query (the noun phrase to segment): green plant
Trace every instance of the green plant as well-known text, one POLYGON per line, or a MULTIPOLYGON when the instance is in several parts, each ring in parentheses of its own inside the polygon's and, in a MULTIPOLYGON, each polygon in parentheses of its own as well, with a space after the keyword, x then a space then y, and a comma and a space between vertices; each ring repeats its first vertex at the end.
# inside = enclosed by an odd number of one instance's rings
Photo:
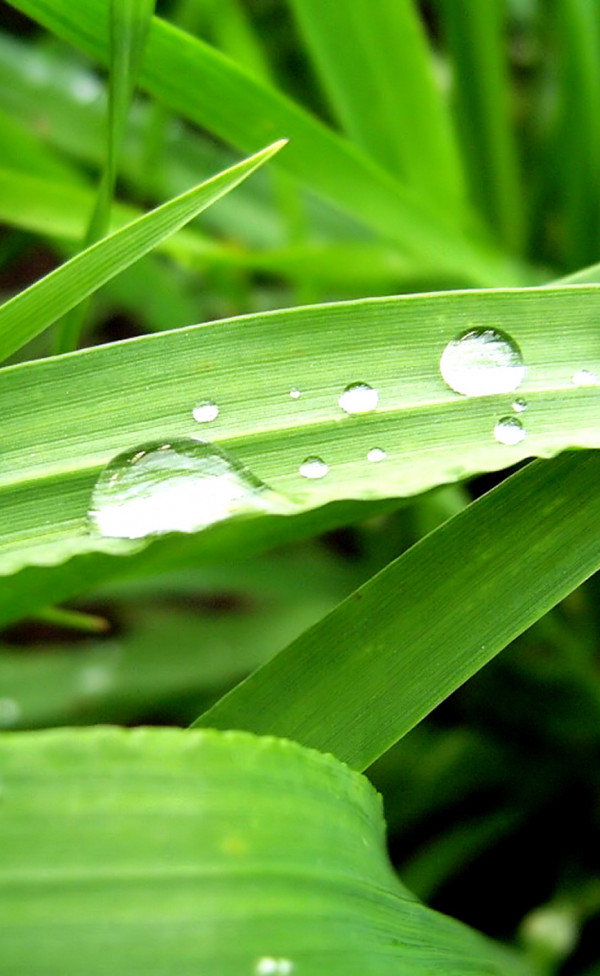
POLYGON ((148 0, 13 0, 10 7, 31 19, 22 38, 8 19, 0 41, 0 209, 7 301, 1 306, 0 573, 0 778, 0 950, 10 974, 217 973, 221 976, 554 972, 597 974, 600 963, 590 935, 600 910, 597 870, 598 634, 600 380, 597 164, 600 160, 600 12, 588 0, 373 2, 182 0, 158 8, 148 0), (360 773, 366 769, 384 798, 399 882, 384 854, 380 803, 360 773), (37 256, 58 258, 61 266, 20 291, 23 269, 37 256), (493 936, 521 943, 511 949, 424 906, 411 892, 493 936), (544 842, 543 828, 554 810, 567 822, 544 842), (500 907, 501 859, 515 875, 500 907), (107 724, 173 728, 80 728, 107 724))

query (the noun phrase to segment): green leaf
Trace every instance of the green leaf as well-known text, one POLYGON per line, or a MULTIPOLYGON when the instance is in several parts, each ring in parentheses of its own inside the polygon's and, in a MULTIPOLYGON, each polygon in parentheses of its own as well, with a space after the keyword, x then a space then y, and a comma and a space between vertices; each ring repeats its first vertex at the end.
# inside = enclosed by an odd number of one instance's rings
POLYGON ((429 198, 437 200, 443 209, 456 214, 458 220, 464 219, 466 209, 461 165, 448 112, 434 77, 432 56, 413 0, 381 0, 375 5, 367 0, 354 0, 351 6, 314 0, 290 0, 333 106, 346 132, 356 143, 398 178, 403 178, 429 198))
POLYGON ((589 527, 600 524, 600 456, 594 451, 533 463, 437 529, 344 601, 338 608, 204 714, 196 724, 220 728, 243 728, 285 736, 332 753, 356 768, 365 768, 510 642, 600 567, 600 539, 589 527), (457 553, 465 554, 457 564, 457 553))
POLYGON ((0 572, 5 573, 24 565, 56 563, 77 553, 93 551, 123 552, 123 541, 90 533, 87 515, 92 489, 101 469, 114 455, 158 438, 202 437, 231 452, 270 487, 293 500, 294 513, 343 499, 377 499, 411 495, 484 471, 499 470, 536 454, 548 457, 569 447, 600 447, 598 416, 600 386, 574 386, 572 376, 582 368, 600 375, 597 322, 600 315, 600 287, 578 285, 566 287, 458 292, 375 299, 293 309, 220 321, 7 368, 0 384, 0 414, 3 418, 0 466, 0 508, 12 515, 0 525, 0 572), (528 372, 517 393, 467 397, 449 390, 440 373, 440 357, 448 342, 472 327, 504 330, 519 343, 528 372), (378 409, 361 416, 347 416, 337 402, 347 384, 367 382, 380 393, 378 409), (512 405, 517 394, 529 404, 521 422, 528 434, 513 447, 496 441, 494 431, 499 419, 515 416, 512 405), (331 469, 325 478, 305 479, 298 470, 305 458, 318 454, 331 469), (215 400, 221 413, 211 424, 197 424, 191 412, 200 400, 215 400), (387 452, 387 459, 374 464, 366 458, 373 447, 387 452), (295 387, 302 393, 297 400, 289 396, 295 387))
MULTIPOLYGON (((466 275, 476 284, 523 283, 531 274, 494 250, 460 234, 434 203, 397 181, 352 145, 276 90, 256 80, 211 47, 155 17, 151 29, 139 85, 176 112, 232 144, 252 150, 267 139, 283 134, 291 141, 281 166, 310 188, 389 239, 399 243, 410 254, 432 262, 443 272, 466 275)), ((106 0, 90 0, 76 10, 68 0, 16 0, 14 6, 105 64, 108 57, 108 43, 105 19, 106 0)))
POLYGON ((498 234, 510 248, 519 248, 523 235, 523 204, 519 179, 506 58, 506 10, 503 0, 488 0, 484 3, 473 3, 468 0, 438 0, 452 58, 456 112, 473 194, 498 234))
POLYGON ((277 152, 284 143, 278 142, 142 217, 89 248, 0 307, 0 359, 4 358, 38 334, 115 275, 155 247, 166 237, 172 234, 204 209, 228 192, 277 152))
POLYGON ((103 976, 108 972, 145 972, 154 976, 191 976, 213 972, 223 976, 308 973, 312 976, 427 976, 435 969, 452 976, 527 973, 521 960, 468 928, 419 904, 397 879, 386 857, 380 799, 368 782, 333 759, 287 742, 244 735, 162 729, 119 730, 103 729, 4 735, 0 740, 0 770, 3 786, 0 883, 4 967, 7 973, 26 972, 30 976, 103 976))

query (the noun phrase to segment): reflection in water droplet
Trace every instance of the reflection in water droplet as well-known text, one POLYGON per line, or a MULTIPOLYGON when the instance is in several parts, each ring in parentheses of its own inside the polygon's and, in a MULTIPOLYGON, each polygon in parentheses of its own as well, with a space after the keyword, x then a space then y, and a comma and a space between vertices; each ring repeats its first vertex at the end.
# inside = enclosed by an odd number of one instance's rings
POLYGON ((496 425, 494 429, 494 435, 496 440, 500 443, 509 446, 513 446, 519 443, 525 438, 527 433, 518 419, 514 417, 503 417, 496 425))
POLYGON ((329 468, 327 464, 318 456, 308 456, 302 463, 299 468, 299 473, 304 477, 310 479, 319 479, 324 477, 328 474, 329 468))
POLYGON ((185 438, 165 443, 158 441, 145 444, 132 451, 124 452, 115 457, 102 471, 93 490, 89 515, 92 523, 102 534, 109 537, 134 539, 176 531, 193 532, 234 515, 253 511, 290 512, 290 506, 283 497, 268 489, 249 469, 214 445, 197 440, 185 438))
POLYGON ((13 726, 18 722, 21 717, 21 709, 18 703, 14 699, 8 698, 0 698, 0 728, 8 728, 13 726))
POLYGON ((293 388, 290 392, 289 394, 290 398, 295 399, 299 399, 301 396, 301 392, 298 388, 293 388))
POLYGON ((586 387, 598 385, 600 381, 597 375, 593 372, 587 369, 579 369, 572 377, 572 384, 578 387, 586 387))
POLYGON ((512 402, 512 409, 517 413, 523 412, 527 409, 528 405, 526 401, 521 398, 519 398, 512 402))
POLYGON ((373 448, 368 451, 367 456, 367 460, 370 462, 379 462, 385 460, 387 457, 387 452, 380 448, 373 448))
POLYGON ((346 387, 338 399, 338 403, 342 410, 351 415, 367 413, 376 409, 378 402, 378 391, 362 381, 350 384, 346 387))
POLYGON ((289 976, 293 971, 294 967, 292 961, 286 958, 262 957, 256 962, 255 971, 256 976, 289 976))
POLYGON ((525 377, 526 369, 519 348, 512 338, 502 332, 491 329, 480 328, 471 330, 448 343, 441 357, 440 368, 443 379, 452 390, 467 396, 477 396, 511 392, 517 389, 525 377))
POLYGON ((212 401, 202 401, 195 406, 192 412, 195 420, 200 423, 204 423, 213 421, 219 416, 219 407, 212 401))

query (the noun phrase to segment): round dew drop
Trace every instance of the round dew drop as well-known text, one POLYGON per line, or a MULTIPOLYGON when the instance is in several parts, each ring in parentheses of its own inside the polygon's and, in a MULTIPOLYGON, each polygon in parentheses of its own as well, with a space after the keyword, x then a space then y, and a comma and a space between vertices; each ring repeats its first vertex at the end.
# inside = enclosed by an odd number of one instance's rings
POLYGON ((374 463, 382 461, 387 458, 387 452, 380 448, 373 448, 368 451, 367 456, 367 460, 374 463))
POLYGON ((574 386, 579 387, 589 387, 598 385, 600 381, 597 375, 593 372, 587 369, 579 369, 572 377, 571 381, 574 386))
POLYGON ((300 398, 301 396, 301 392, 298 388, 293 388, 290 392, 289 394, 290 398, 296 400, 300 398))
POLYGON ((147 443, 116 456, 101 472, 92 493, 89 517, 94 528, 106 537, 135 539, 172 532, 195 532, 234 515, 256 511, 289 512, 285 499, 269 489, 249 469, 214 445, 190 438, 182 438, 166 443, 158 441, 147 443))
POLYGON ((477 328, 464 333, 449 342, 440 358, 440 372, 446 384, 454 391, 466 396, 479 396, 512 392, 520 386, 526 374, 526 369, 519 348, 512 338, 501 331, 487 328, 477 328))
POLYGON ((338 402, 340 408, 350 415, 369 413, 377 408, 379 396, 378 391, 365 382, 357 382, 348 385, 339 397, 338 402))
POLYGON ((329 471, 329 467, 319 456, 308 456, 302 463, 299 468, 299 473, 305 478, 313 480, 320 479, 326 476, 329 471))
POLYGON ((199 423, 206 423, 216 420, 219 414, 219 407, 212 401, 202 401, 195 406, 192 412, 194 419, 199 423))
POLYGON ((504 417, 496 425, 494 429, 494 437, 500 443, 507 446, 514 446, 523 441, 527 433, 519 420, 514 417, 504 417))
POLYGON ((527 402, 523 399, 520 398, 515 400, 512 404, 512 408, 514 412, 518 413, 522 413, 526 410, 528 406, 527 402))

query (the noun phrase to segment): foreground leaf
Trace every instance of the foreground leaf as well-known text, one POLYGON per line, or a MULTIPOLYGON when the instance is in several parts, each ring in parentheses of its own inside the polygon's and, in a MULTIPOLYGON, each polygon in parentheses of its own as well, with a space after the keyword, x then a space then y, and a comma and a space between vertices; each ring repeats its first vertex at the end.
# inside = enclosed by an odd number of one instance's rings
POLYGON ((302 976, 421 976, 440 970, 451 976, 526 973, 519 959, 463 926, 422 906, 398 881, 385 855, 381 803, 369 783, 333 759, 283 741, 248 736, 161 729, 103 729, 4 735, 0 740, 0 771, 4 788, 0 842, 0 896, 4 968, 11 973, 27 971, 28 976, 103 976, 111 972, 143 972, 151 976, 217 973, 221 976, 302 976))
POLYGON ((84 251, 0 307, 0 359, 6 358, 122 270, 128 267, 233 188, 277 152, 284 143, 278 142, 140 218, 84 251))
POLYGON ((242 728, 285 736, 332 753, 358 769, 365 768, 503 648, 600 567, 600 538, 590 527, 600 525, 600 453, 584 452, 530 465, 437 529, 344 601, 333 612, 230 693, 199 719, 197 724, 220 728, 242 728))
POLYGON ((0 408, 3 419, 0 474, 0 512, 11 514, 0 521, 0 573, 12 572, 25 564, 54 564, 80 552, 123 551, 122 543, 90 532, 87 518, 92 490, 101 469, 114 456, 150 440, 197 437, 214 442, 248 466, 260 480, 290 499, 295 513, 343 499, 380 499, 412 495, 481 472, 501 469, 533 455, 550 456, 569 447, 600 447, 600 386, 575 386, 571 379, 581 368, 600 376, 600 349, 597 326, 600 309, 600 286, 576 286, 551 288, 457 292, 378 299, 292 309, 216 322, 3 369, 0 408), (519 343, 527 372, 518 392, 470 397, 453 392, 441 378, 440 357, 449 340, 474 327, 505 330, 519 343), (360 416, 348 416, 337 402, 347 384, 366 382, 379 392, 378 409, 360 416), (511 446, 495 440, 494 428, 504 417, 520 418, 527 436, 511 446), (316 454, 330 467, 327 476, 313 481, 299 473, 303 460, 316 454), (217 403, 219 416, 211 423, 197 423, 191 411, 203 399, 217 403), (513 413, 516 394, 529 404, 524 414, 513 413), (376 464, 366 459, 373 448, 388 454, 376 464), (302 396, 289 397, 296 387, 302 396))

